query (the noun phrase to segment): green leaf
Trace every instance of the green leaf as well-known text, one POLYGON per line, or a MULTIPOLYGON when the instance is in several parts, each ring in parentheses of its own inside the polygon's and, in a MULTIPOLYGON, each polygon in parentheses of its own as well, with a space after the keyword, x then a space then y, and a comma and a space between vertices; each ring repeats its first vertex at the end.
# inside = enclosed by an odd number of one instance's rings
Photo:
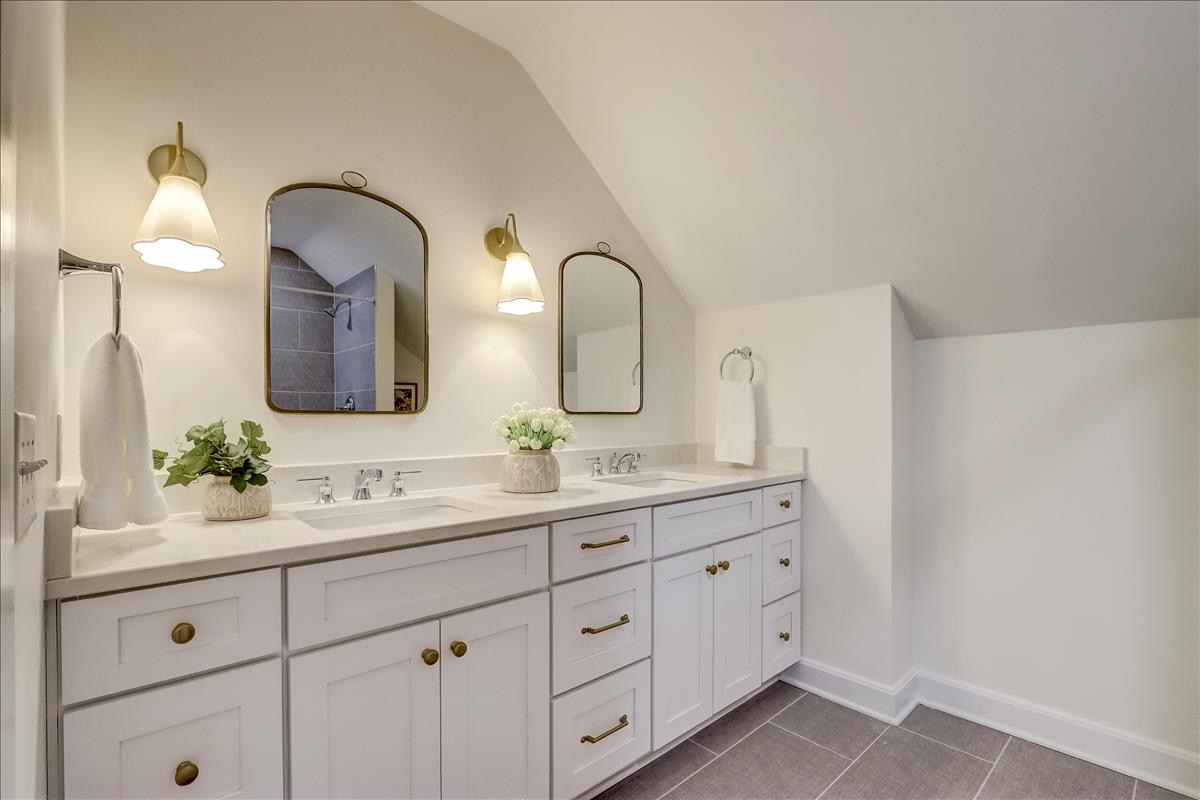
POLYGON ((242 435, 249 439, 256 439, 261 438, 264 434, 263 427, 259 423, 249 420, 244 420, 241 424, 242 435))
POLYGON ((152 458, 153 468, 156 470, 160 470, 164 468, 165 460, 169 454, 165 451, 154 449, 152 451, 152 458))
POLYGON ((248 482, 252 485, 257 486, 264 486, 268 484, 268 478, 263 474, 256 474, 251 477, 248 482))
POLYGON ((247 487, 247 483, 245 479, 238 475, 231 476, 231 486, 239 493, 243 493, 247 487))

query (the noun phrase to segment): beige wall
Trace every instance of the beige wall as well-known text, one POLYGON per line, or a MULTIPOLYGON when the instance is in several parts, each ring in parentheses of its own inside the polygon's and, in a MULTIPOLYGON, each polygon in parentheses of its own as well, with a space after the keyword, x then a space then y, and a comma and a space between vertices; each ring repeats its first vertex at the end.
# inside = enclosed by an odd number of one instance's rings
POLYGON ((712 443, 718 366, 723 355, 735 346, 750 345, 754 353, 759 445, 807 446, 809 474, 804 493, 805 538, 803 576, 805 594, 803 648, 806 659, 888 686, 911 666, 894 652, 895 615, 907 592, 906 569, 893 552, 893 432, 893 295, 888 285, 865 289, 701 313, 696 317, 696 437, 700 443, 712 443))
MULTIPOLYGON (((92 257, 129 263, 125 325, 145 358, 153 439, 167 445, 191 423, 218 418, 262 420, 278 464, 500 451, 490 423, 515 400, 552 405, 557 397, 557 266, 562 257, 602 239, 640 271, 646 291, 647 407, 641 416, 578 418, 581 445, 678 442, 692 439, 693 403, 678 387, 692 384, 692 313, 537 89, 508 53, 424 9, 405 3, 302 3, 283 14, 275 3, 76 3, 67 6, 67 245, 92 257), (314 417, 271 413, 263 401, 263 207, 271 191, 305 179, 335 181, 344 169, 358 169, 370 179, 370 189, 409 209, 428 230, 430 253, 430 385, 427 411, 413 417, 314 417), (205 192, 220 234, 228 267, 220 271, 188 276, 137 263, 128 245, 155 187, 143 165, 149 149, 170 139, 176 119, 184 120, 190 146, 204 158, 210 172, 205 192), (531 254, 549 305, 542 315, 517 319, 494 312, 501 267, 483 251, 482 233, 512 210, 518 214, 522 241, 531 254)), ((67 386, 74 386, 83 349, 107 327, 105 286, 79 284, 67 287, 67 386)), ((67 391, 65 450, 68 474, 77 471, 76 396, 67 391)))
POLYGON ((920 669, 1194 754, 1200 744, 1197 573, 1200 547, 1198 439, 1200 435, 1200 322, 1192 319, 922 341, 915 348, 917 658, 920 669))

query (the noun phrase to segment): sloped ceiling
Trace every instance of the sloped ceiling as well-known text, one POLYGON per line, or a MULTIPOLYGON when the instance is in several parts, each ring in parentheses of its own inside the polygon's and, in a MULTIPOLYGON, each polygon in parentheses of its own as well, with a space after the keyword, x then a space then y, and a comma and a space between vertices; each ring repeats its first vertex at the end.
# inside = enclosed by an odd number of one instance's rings
POLYGON ((430 0, 421 4, 510 50, 528 71, 696 311, 888 283, 895 285, 918 338, 1193 316, 1200 312, 1198 15, 1196 3, 1038 3, 558 2, 430 0))

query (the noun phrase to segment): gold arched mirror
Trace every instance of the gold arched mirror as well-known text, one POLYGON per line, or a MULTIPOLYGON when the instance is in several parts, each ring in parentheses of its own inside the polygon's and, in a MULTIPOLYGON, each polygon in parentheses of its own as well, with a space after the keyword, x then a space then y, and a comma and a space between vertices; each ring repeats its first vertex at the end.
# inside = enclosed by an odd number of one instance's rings
POLYGON ((266 326, 267 330, 266 396, 270 407, 278 411, 314 413, 417 413, 428 403, 428 243, 424 228, 408 211, 384 198, 357 188, 321 183, 302 183, 284 187, 273 193, 267 204, 266 326))
POLYGON ((559 280, 559 405, 572 414, 637 414, 642 410, 644 376, 642 314, 642 283, 639 275, 629 264, 609 254, 605 243, 598 243, 598 250, 573 253, 561 262, 559 280))

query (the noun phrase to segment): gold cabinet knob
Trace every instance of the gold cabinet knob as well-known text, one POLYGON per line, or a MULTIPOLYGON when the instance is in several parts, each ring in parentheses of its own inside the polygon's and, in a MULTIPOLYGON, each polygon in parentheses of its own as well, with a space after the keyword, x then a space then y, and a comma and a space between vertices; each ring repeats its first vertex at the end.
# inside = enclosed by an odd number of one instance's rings
POLYGON ((189 785, 195 781, 199 774, 199 770, 197 765, 190 761, 185 760, 176 766, 174 780, 177 786, 185 786, 189 785))
POLYGON ((779 502, 779 506, 784 509, 790 509, 792 504, 790 499, 781 499, 779 502))
POLYGON ((192 641, 196 632, 195 628, 191 623, 183 622, 174 626, 171 632, 171 638, 174 643, 182 645, 192 641))
POLYGON ((786 642, 790 641, 791 636, 789 632, 782 632, 778 634, 780 639, 786 642))
POLYGON ((465 655, 468 649, 467 643, 455 640, 451 643, 450 647, 452 654, 456 657, 461 657, 465 655))
POLYGON ((716 575, 718 570, 718 566, 714 564, 715 565, 708 565, 704 568, 706 572, 711 575, 716 575))
POLYGON ((730 568, 730 562, 726 560, 724 561, 719 561, 718 564, 719 568, 724 571, 728 571, 730 568))
POLYGON ((421 656, 424 663, 431 666, 436 664, 439 658, 439 654, 437 650, 431 648, 427 648, 422 651, 421 656))
POLYGON ((779 559, 779 564, 784 567, 790 567, 791 562, 790 558, 785 557, 779 559))

